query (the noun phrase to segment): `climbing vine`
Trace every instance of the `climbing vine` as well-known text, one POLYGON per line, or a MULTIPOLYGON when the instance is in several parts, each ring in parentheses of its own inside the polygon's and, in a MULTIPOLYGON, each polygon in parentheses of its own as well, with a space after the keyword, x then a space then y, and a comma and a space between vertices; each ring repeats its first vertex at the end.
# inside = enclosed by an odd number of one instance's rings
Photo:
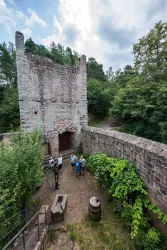
POLYGON ((148 198, 147 192, 143 182, 141 180, 134 165, 128 161, 123 159, 110 158, 105 154, 93 154, 88 157, 87 162, 87 166, 90 171, 94 174, 95 184, 99 183, 105 185, 108 190, 109 194, 112 198, 115 205, 115 210, 119 212, 124 221, 125 226, 131 230, 131 237, 135 239, 138 247, 142 249, 152 250, 157 249, 165 249, 164 246, 162 234, 157 230, 153 228, 150 223, 150 219, 149 215, 145 213, 145 208, 157 215, 157 216, 165 225, 167 222, 167 217, 156 205, 151 202, 148 198), (145 242, 149 243, 144 245, 144 241, 145 242), (149 248, 145 246, 149 244, 149 248))

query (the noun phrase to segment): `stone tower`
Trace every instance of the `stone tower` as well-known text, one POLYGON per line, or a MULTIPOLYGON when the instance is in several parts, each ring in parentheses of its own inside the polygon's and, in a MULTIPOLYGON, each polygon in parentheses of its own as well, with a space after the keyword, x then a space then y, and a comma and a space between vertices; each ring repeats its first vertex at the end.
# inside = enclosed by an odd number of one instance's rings
POLYGON ((16 58, 18 81, 20 116, 21 127, 27 130, 32 130, 38 128, 42 129, 43 136, 45 143, 49 148, 48 152, 51 154, 56 156, 59 152, 68 149, 74 149, 80 144, 81 130, 82 126, 87 124, 88 120, 87 107, 87 82, 86 59, 84 55, 78 60, 77 67, 72 67, 64 66, 53 63, 50 59, 41 57, 30 53, 26 53, 24 49, 24 35, 20 32, 16 32, 16 58))

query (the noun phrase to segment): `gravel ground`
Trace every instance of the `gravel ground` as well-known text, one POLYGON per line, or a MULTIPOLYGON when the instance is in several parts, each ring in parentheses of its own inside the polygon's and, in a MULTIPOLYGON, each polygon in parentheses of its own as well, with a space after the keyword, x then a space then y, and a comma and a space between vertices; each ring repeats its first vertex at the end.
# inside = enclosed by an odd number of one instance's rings
MULTIPOLYGON (((33 197, 38 203, 39 208, 43 205, 49 205, 51 210, 53 202, 55 198, 56 194, 68 194, 67 204, 67 208, 65 216, 65 223, 70 223, 70 224, 74 223, 81 222, 85 215, 88 211, 88 207, 89 201, 92 196, 97 196, 101 201, 102 209, 106 204, 108 199, 106 192, 104 188, 98 189, 95 186, 93 177, 91 173, 85 170, 85 177, 76 177, 72 170, 70 160, 63 161, 63 166, 59 176, 59 180, 60 188, 59 190, 55 190, 54 185, 54 174, 49 170, 44 180, 42 185, 39 189, 34 195, 33 197)), ((54 242, 47 241, 47 250, 78 250, 80 249, 76 242, 73 246, 70 239, 68 230, 56 230, 56 237, 54 242)), ((36 211, 30 211, 34 213, 36 211)))
POLYGON ((48 205, 51 207, 54 200, 56 194, 68 194, 67 209, 65 219, 65 223, 71 223, 80 222, 84 217, 88 210, 89 199, 93 196, 97 196, 101 201, 102 207, 106 205, 107 199, 106 191, 102 188, 99 190, 95 187, 93 177, 91 173, 85 170, 85 177, 76 177, 71 168, 70 160, 63 161, 63 166, 59 178, 60 189, 55 191, 54 186, 54 174, 50 171, 48 174, 39 190, 35 193, 34 198, 38 201, 40 205, 48 205))

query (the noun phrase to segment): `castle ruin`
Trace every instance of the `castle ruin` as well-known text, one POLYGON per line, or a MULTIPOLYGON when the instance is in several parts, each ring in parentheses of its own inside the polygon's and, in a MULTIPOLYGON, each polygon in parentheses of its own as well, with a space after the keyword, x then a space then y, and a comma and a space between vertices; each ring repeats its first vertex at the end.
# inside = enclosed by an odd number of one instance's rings
POLYGON ((27 130, 33 130, 37 128, 41 128, 45 143, 46 153, 56 156, 61 151, 75 148, 79 145, 81 137, 81 129, 83 125, 87 125, 88 120, 87 109, 87 81, 86 58, 84 55, 78 60, 77 67, 69 67, 53 63, 50 59, 28 53, 25 52, 24 45, 24 35, 20 32, 16 32, 16 58, 18 81, 19 100, 20 112, 20 121, 21 127, 27 130))
MULTIPOLYGON (((88 121, 87 108, 87 89, 86 56, 81 57, 76 68, 59 65, 55 64, 49 59, 34 55, 25 53, 24 48, 24 35, 17 31, 16 36, 16 55, 18 79, 19 97, 21 126, 26 129, 31 130, 35 128, 41 127, 45 141, 51 148, 51 154, 57 155, 58 151, 74 148, 82 141, 83 145, 83 151, 86 153, 103 152, 112 157, 125 158, 134 163, 139 173, 147 188, 148 196, 165 214, 167 205, 167 145, 131 135, 114 131, 95 128, 86 126, 88 121)), ((164 225, 160 228, 167 234, 167 226, 164 225)))

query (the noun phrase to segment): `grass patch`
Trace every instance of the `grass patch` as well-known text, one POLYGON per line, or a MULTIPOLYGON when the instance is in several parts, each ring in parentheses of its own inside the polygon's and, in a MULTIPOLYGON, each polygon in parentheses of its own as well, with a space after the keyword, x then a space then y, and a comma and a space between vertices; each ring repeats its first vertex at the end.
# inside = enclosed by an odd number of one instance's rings
POLYGON ((55 241, 57 237, 56 230, 53 228, 52 228, 48 230, 48 237, 50 242, 54 242, 55 241))
POLYGON ((70 234, 70 239, 74 242, 76 239, 76 232, 75 231, 71 231, 70 234))
POLYGON ((81 223, 74 225, 73 226, 73 231, 77 232, 76 235, 76 240, 80 246, 81 250, 88 250, 86 249, 93 250, 135 250, 133 239, 132 241, 130 237, 130 232, 129 232, 122 226, 122 222, 121 218, 117 217, 119 216, 113 212, 114 210, 113 206, 110 203, 102 212, 102 217, 101 221, 97 223, 95 222, 90 222, 87 215, 85 218, 81 223))
POLYGON ((67 229, 69 230, 70 234, 70 239, 74 242, 76 239, 77 235, 75 230, 75 226, 72 224, 67 224, 67 229))

